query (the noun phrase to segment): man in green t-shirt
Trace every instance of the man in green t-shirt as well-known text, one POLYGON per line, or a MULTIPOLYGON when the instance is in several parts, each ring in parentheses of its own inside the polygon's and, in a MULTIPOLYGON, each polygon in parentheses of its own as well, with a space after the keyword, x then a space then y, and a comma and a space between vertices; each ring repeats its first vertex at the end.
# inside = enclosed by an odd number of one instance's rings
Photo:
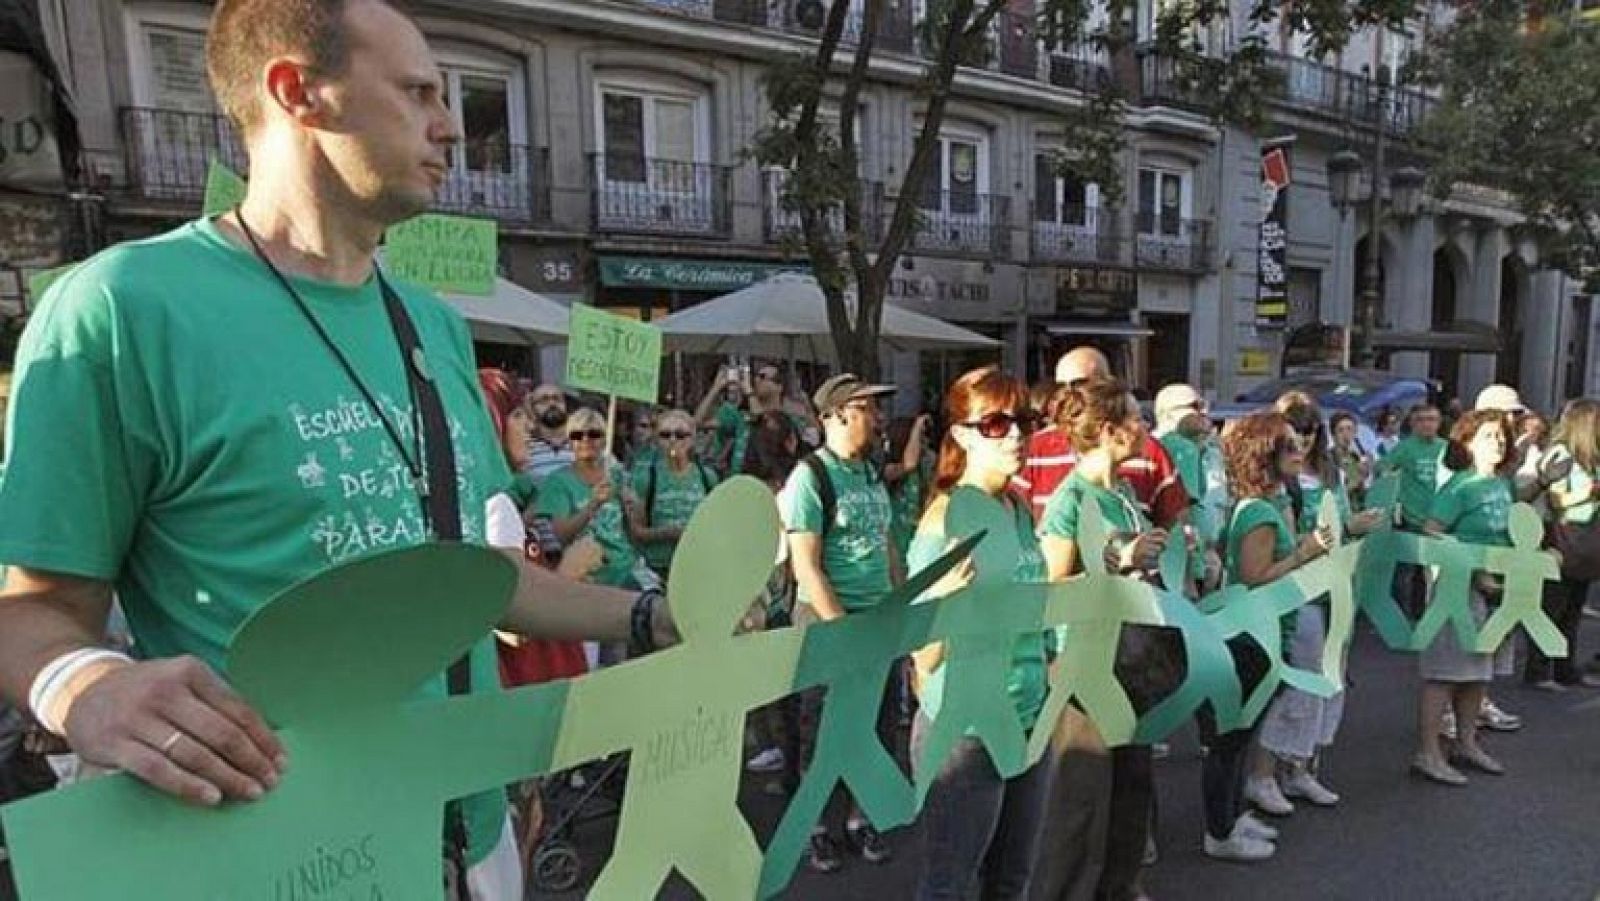
MULTIPOLYGON (((478 387, 469 333, 461 318, 422 287, 375 273, 374 252, 384 229, 431 207, 460 133, 443 101, 443 79, 415 23, 381 0, 322 4, 311 18, 275 0, 222 0, 216 8, 207 46, 213 88, 255 161, 246 199, 235 211, 99 254, 54 283, 32 318, 19 350, 0 490, 0 698, 28 709, 90 765, 129 772, 158 790, 204 806, 255 800, 278 785, 288 761, 282 743, 218 674, 236 628, 273 595, 332 566, 450 534, 456 518, 464 541, 483 543, 486 502, 511 481, 478 387), (434 429, 451 435, 459 517, 444 511, 441 486, 452 483, 416 437, 434 429), (140 661, 103 647, 113 590, 126 610, 140 661), (389 314, 412 321, 420 345, 407 355, 389 314), (432 428, 419 425, 428 409, 443 413, 432 428), (437 390, 438 405, 412 399, 437 390)), ((643 640, 634 630, 671 633, 659 597, 578 585, 526 565, 503 628, 543 637, 643 640)), ((500 791, 460 804, 471 898, 520 898, 523 886, 500 791)), ((470 652, 471 691, 498 691, 496 656, 488 634, 470 652)), ((426 697, 447 691, 442 672, 421 689, 426 697)), ((372 624, 373 654, 383 654, 381 622, 372 624)))
MULTIPOLYGON (((881 415, 877 400, 894 392, 893 386, 870 384, 849 373, 828 378, 813 396, 824 429, 824 447, 796 466, 779 497, 798 594, 797 620, 833 620, 878 604, 900 579, 900 565, 891 536, 892 507, 887 488, 867 458, 880 433, 881 415)), ((889 848, 862 815, 858 805, 852 804, 843 830, 828 827, 826 814, 812 837, 808 857, 809 866, 820 872, 836 872, 842 865, 838 842, 845 838, 872 864, 888 860, 889 848)), ((800 767, 803 772, 809 765, 821 703, 826 703, 819 689, 801 695, 800 767)), ((878 735, 887 744, 892 741, 896 722, 894 697, 896 678, 891 676, 879 711, 878 735)))
POLYGON ((1439 435, 1442 419, 1438 407, 1425 403, 1412 408, 1409 418, 1409 432, 1379 463, 1380 472, 1394 471, 1399 473, 1400 481, 1399 497, 1403 524, 1410 530, 1420 530, 1426 520, 1434 496, 1448 473, 1443 470, 1442 463, 1447 444, 1439 435))

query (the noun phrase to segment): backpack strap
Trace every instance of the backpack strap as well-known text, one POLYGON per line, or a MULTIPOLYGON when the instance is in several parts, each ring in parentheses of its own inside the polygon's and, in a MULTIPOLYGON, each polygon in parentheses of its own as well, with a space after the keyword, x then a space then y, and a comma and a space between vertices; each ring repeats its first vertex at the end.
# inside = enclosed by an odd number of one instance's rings
POLYGON ((819 450, 803 457, 801 463, 809 469, 817 481, 817 489, 822 508, 823 518, 822 537, 826 536, 833 526, 837 505, 836 491, 821 455, 825 450, 819 450))
MULTIPOLYGON (((653 515, 657 489, 659 459, 652 460, 647 476, 646 490, 644 502, 645 510, 645 522, 647 526, 653 524, 653 515)), ((696 466, 700 465, 696 460, 696 466)))
POLYGON ((716 484, 714 476, 709 472, 707 468, 698 461, 695 461, 695 466, 706 494, 709 495, 715 488, 716 484))

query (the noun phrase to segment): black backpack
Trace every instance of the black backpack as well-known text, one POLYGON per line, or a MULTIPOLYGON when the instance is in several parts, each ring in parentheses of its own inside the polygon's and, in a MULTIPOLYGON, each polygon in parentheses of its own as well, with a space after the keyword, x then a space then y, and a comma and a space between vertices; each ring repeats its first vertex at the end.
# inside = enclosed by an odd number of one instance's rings
MULTIPOLYGON (((653 523, 654 506, 657 492, 657 483, 660 460, 652 461, 648 474, 644 502, 646 519, 646 524, 653 523)), ((715 478, 702 463, 697 460, 692 463, 697 472, 707 495, 714 490, 716 483, 715 478)))

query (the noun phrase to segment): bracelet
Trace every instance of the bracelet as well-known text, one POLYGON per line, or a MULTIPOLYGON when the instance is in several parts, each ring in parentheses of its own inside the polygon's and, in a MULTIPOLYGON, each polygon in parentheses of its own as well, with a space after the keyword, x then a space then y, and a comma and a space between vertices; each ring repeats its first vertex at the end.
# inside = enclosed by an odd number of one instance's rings
POLYGON ((651 588, 643 590, 635 597, 630 614, 630 656, 648 654, 656 649, 653 627, 655 611, 664 596, 660 589, 651 588))
POLYGON ((65 653, 57 657, 40 670, 33 681, 28 694, 28 703, 35 719, 50 732, 61 736, 65 736, 65 712, 58 719, 55 715, 60 693, 86 668, 103 661, 134 662, 127 654, 100 647, 83 647, 65 653))

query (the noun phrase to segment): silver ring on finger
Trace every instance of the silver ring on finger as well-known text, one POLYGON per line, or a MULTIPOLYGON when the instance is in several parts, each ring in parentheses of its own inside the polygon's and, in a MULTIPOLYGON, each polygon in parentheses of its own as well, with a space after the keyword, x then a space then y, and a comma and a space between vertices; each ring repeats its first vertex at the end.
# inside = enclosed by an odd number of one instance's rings
POLYGON ((170 756, 172 750, 186 735, 180 730, 175 729, 172 734, 159 746, 159 751, 164 755, 170 756))

